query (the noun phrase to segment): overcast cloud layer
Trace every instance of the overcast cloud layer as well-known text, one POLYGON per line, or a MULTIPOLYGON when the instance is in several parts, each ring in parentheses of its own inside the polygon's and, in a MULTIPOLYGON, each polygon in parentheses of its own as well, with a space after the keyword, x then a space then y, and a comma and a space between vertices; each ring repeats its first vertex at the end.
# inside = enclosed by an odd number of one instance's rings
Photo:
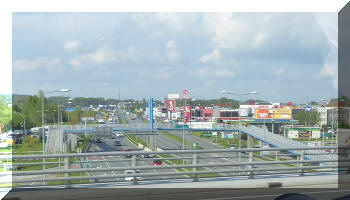
POLYGON ((41 89, 48 91, 64 88, 73 89, 72 96, 116 98, 120 89, 122 98, 131 98, 140 99, 150 97, 162 99, 169 93, 180 93, 184 89, 190 90, 190 96, 194 98, 219 98, 225 96, 219 92, 225 90, 240 93, 259 91, 257 98, 272 101, 291 101, 300 103, 310 100, 328 99, 337 96, 337 41, 337 13, 14 13, 13 18, 13 94, 35 94, 41 89))

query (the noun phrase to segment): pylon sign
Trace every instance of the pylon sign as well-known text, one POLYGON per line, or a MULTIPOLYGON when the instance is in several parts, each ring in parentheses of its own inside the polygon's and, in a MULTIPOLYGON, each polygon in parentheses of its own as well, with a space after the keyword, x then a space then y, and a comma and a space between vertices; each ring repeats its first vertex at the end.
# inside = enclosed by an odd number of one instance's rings
POLYGON ((150 129, 153 130, 153 98, 149 98, 149 117, 150 129))
POLYGON ((167 100, 167 110, 171 112, 174 112, 175 110, 175 100, 167 100))

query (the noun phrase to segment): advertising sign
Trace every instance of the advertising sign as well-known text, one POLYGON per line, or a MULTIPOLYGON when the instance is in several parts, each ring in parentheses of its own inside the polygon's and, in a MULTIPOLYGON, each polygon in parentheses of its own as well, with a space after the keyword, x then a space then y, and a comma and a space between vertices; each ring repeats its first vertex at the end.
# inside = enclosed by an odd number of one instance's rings
POLYGON ((292 117, 292 110, 290 109, 258 109, 257 111, 256 109, 255 115, 256 119, 291 119, 292 117))
POLYGON ((273 119, 291 119, 292 117, 292 110, 290 109, 273 109, 275 110, 270 110, 272 111, 273 119))
POLYGON ((168 94, 168 99, 179 99, 180 98, 179 94, 168 94))
POLYGON ((65 111, 68 112, 72 112, 76 111, 76 108, 72 107, 68 108, 65 108, 65 111))
POLYGON ((149 98, 149 121, 151 130, 153 130, 153 98, 149 98))
POLYGON ((256 109, 255 116, 257 119, 270 119, 271 117, 269 113, 269 110, 267 109, 258 109, 257 111, 256 109))
POLYGON ((187 123, 191 118, 191 106, 185 106, 184 109, 184 115, 185 123, 187 123))
POLYGON ((175 104, 175 100, 167 100, 167 110, 171 112, 174 112, 175 110, 175 106, 176 108, 175 104))
POLYGON ((259 109, 265 109, 269 108, 269 105, 259 105, 259 109))

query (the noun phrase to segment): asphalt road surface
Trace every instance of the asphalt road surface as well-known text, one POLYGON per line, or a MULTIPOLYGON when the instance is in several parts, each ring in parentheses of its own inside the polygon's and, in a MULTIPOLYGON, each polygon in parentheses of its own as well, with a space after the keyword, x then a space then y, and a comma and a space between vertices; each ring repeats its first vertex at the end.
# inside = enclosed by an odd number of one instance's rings
MULTIPOLYGON (((93 143, 89 151, 90 152, 96 152, 119 151, 123 151, 125 147, 133 150, 137 150, 137 147, 133 144, 125 137, 120 137, 113 139, 107 137, 102 139, 102 143, 93 143), (122 145, 120 146, 115 146, 114 143, 116 140, 120 141, 122 145)), ((120 167, 124 167, 131 166, 131 158, 125 158, 124 156, 94 156, 87 159, 90 160, 115 160, 118 162, 108 162, 94 163, 90 163, 91 168, 99 168, 120 167), (125 159, 130 159, 126 161, 125 159)), ((177 176, 162 176, 144 177, 140 178, 141 180, 164 179, 181 178, 185 178, 185 176, 179 175, 177 176)), ((150 158, 141 160, 138 157, 137 162, 137 166, 152 166, 152 161, 155 159, 150 158)), ((154 169, 150 170, 143 170, 139 173, 147 173, 168 172, 173 172, 176 170, 170 169, 154 169)), ((96 172, 91 175, 104 175, 108 176, 109 175, 124 174, 124 171, 114 171, 110 172, 96 172)), ((95 180, 96 182, 117 181, 125 181, 125 178, 116 178, 112 179, 110 178, 108 179, 101 179, 95 180)), ((162 164, 165 165, 165 163, 162 164)))

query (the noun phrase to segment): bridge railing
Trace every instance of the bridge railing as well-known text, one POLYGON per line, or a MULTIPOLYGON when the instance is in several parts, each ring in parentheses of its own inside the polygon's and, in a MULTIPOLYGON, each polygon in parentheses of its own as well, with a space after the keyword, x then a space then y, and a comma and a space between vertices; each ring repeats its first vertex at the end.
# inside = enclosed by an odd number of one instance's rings
MULTIPOLYGON (((323 149, 318 147, 310 147, 306 148, 264 148, 230 149, 194 150, 146 151, 114 152, 82 153, 35 155, 14 155, 12 165, 15 170, 11 172, 6 172, 0 173, 1 176, 12 175, 12 182, 15 186, 36 185, 65 184, 67 188, 72 186, 70 185, 85 179, 89 182, 99 182, 120 181, 131 180, 134 184, 142 178, 162 179, 162 176, 172 176, 186 178, 191 178, 195 181, 203 177, 232 176, 246 176, 249 178, 256 176, 260 176, 276 174, 298 174, 302 176, 312 173, 323 173, 327 171, 335 172, 350 171, 350 157, 347 156, 349 148, 344 148, 346 153, 342 159, 329 159, 305 160, 306 151, 312 150, 323 149), (254 152, 278 152, 293 151, 299 152, 298 156, 294 159, 286 160, 270 160, 266 161, 258 160, 254 160, 254 152), (208 161, 212 156, 214 152, 217 155, 221 153, 230 154, 225 162, 221 162, 213 163, 208 161), (28 171, 28 166, 38 166, 42 165, 42 157, 47 160, 46 166, 54 166, 60 164, 65 166, 62 168, 52 167, 49 169, 43 170, 37 167, 28 171), (124 162, 124 164, 118 167, 112 167, 107 164, 106 167, 101 167, 99 163, 114 163, 116 162, 124 162), (163 160, 164 164, 161 166, 153 166, 150 164, 152 160, 163 160), (329 166, 319 165, 323 162, 333 162, 342 163, 338 166, 332 165, 329 166), (241 160, 237 163, 237 154, 246 154, 247 160, 241 160), (64 162, 57 162, 56 158, 63 158, 64 162), (127 170, 132 170, 132 174, 123 174, 127 170), (147 158, 143 155, 149 155, 150 153, 153 157, 147 158), (101 172, 110 174, 101 175, 101 172), (108 156, 111 159, 103 159, 108 156), (84 167, 75 167, 78 165, 84 167)), ((0 156, 0 160, 5 160, 9 158, 0 156)), ((329 149, 338 149, 330 147, 329 149)))

